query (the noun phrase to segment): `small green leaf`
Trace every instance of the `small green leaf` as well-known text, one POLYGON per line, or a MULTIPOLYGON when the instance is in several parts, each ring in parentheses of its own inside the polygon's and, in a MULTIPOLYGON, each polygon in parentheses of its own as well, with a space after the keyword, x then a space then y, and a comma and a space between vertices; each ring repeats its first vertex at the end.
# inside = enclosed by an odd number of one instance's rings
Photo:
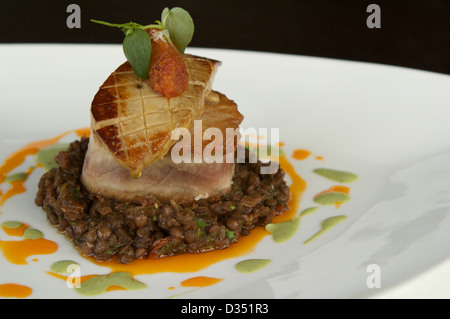
POLYGON ((133 68, 137 76, 142 79, 149 79, 149 68, 151 52, 151 42, 150 38, 148 34, 145 30, 141 29, 134 29, 127 28, 125 38, 123 42, 123 50, 126 57, 129 62, 133 68))
POLYGON ((161 18, 161 23, 169 32, 171 40, 180 51, 183 54, 188 45, 191 41, 194 33, 194 25, 193 20, 189 13, 185 10, 179 7, 175 7, 171 9, 165 8, 162 13, 161 18))

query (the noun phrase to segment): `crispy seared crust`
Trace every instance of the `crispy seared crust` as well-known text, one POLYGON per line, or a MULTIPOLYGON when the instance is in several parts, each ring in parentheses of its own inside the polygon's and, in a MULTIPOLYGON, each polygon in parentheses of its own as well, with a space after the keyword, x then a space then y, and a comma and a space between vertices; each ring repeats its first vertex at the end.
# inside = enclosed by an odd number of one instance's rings
MULTIPOLYGON (((198 119, 202 120, 201 130, 202 142, 202 146, 201 151, 203 152, 204 149, 213 139, 218 138, 214 135, 209 140, 206 133, 209 128, 217 129, 222 133, 223 149, 215 149, 225 155, 227 153, 226 144, 230 140, 227 140, 227 130, 232 130, 233 132, 238 129, 244 117, 238 110, 237 104, 222 93, 215 91, 209 91, 205 98, 205 103, 202 116, 198 119)), ((194 126, 190 128, 191 140, 191 149, 195 150, 195 143, 194 136, 198 133, 194 130, 198 128, 194 126)), ((233 149, 228 151, 234 151, 240 135, 236 135, 237 139, 232 137, 234 140, 232 145, 233 149)), ((215 130, 210 133, 214 134, 215 130)))
POLYGON ((108 150, 113 154, 114 158, 134 176, 139 176, 143 169, 151 163, 163 157, 176 141, 171 140, 171 131, 178 127, 191 128, 194 119, 202 115, 205 96, 210 89, 216 69, 220 63, 216 61, 186 54, 184 58, 189 76, 188 90, 179 96, 169 99, 155 92, 145 81, 141 81, 135 74, 130 64, 126 62, 113 72, 102 85, 92 101, 91 110, 91 129, 100 139, 108 150))
MULTIPOLYGON (((181 203, 193 202, 199 196, 203 198, 220 196, 230 191, 234 170, 234 162, 226 163, 226 155, 225 140, 227 127, 233 130, 238 128, 243 118, 237 109, 237 105, 222 93, 211 91, 205 99, 204 111, 201 118, 202 122, 200 134, 204 134, 210 128, 219 129, 224 138, 223 144, 214 149, 214 154, 222 158, 224 162, 207 162, 206 158, 199 163, 174 163, 170 152, 161 159, 147 166, 143 171, 139 179, 132 178, 127 170, 120 166, 103 145, 97 134, 92 134, 86 156, 80 181, 89 192, 112 199, 136 203, 147 196, 155 196, 162 200, 174 200, 181 203)), ((192 144, 191 153, 195 150, 193 126, 190 131, 192 144)), ((200 152, 202 152, 211 140, 204 140, 200 152)), ((232 136, 230 145, 234 146, 232 136)), ((234 147, 232 152, 234 160, 234 147)))

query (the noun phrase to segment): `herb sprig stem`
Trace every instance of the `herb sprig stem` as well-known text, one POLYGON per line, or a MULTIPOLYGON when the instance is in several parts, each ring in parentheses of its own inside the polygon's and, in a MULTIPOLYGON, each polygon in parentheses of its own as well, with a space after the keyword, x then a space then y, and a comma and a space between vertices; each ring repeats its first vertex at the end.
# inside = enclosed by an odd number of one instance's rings
POLYGON ((140 29, 146 30, 147 29, 153 28, 158 29, 163 31, 164 27, 160 21, 155 21, 155 24, 151 24, 143 26, 143 25, 133 22, 129 21, 131 22, 120 24, 112 23, 104 21, 94 19, 90 19, 91 22, 111 27, 123 28, 140 29))
POLYGON ((148 79, 148 71, 152 48, 150 38, 146 30, 154 28, 154 29, 163 30, 164 35, 167 39, 180 53, 184 53, 185 49, 192 39, 194 28, 193 20, 187 11, 178 7, 170 9, 165 7, 161 15, 161 20, 156 20, 153 24, 143 25, 135 22, 131 22, 119 24, 93 19, 90 20, 91 22, 111 27, 120 28, 125 34, 125 38, 123 42, 123 48, 125 56, 130 63, 138 77, 142 79, 148 79))

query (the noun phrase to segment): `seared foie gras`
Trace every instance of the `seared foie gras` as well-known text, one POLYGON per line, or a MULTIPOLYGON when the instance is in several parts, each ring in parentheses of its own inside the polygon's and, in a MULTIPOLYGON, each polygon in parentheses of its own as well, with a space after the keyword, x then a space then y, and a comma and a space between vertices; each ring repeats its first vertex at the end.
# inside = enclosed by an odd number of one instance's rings
POLYGON ((191 129, 194 119, 202 115, 205 95, 211 88, 213 77, 220 62, 191 55, 183 55, 189 77, 188 89, 179 96, 171 98, 167 98, 154 91, 147 82, 140 79, 136 76, 130 64, 126 62, 111 74, 100 88, 93 100, 91 107, 91 127, 103 144, 119 164, 128 170, 134 177, 138 177, 144 168, 153 162, 160 159, 166 154, 176 141, 171 139, 171 133, 176 127, 191 129))
MULTIPOLYGON (((213 92, 207 97, 201 122, 201 137, 208 128, 216 128, 220 130, 224 138, 221 147, 216 143, 215 156, 219 151, 224 159, 222 163, 218 162, 207 163, 204 159, 201 163, 175 163, 172 159, 170 150, 162 159, 153 162, 145 168, 139 178, 133 178, 127 169, 121 166, 107 149, 103 145, 95 131, 92 132, 85 160, 81 179, 83 184, 90 192, 121 201, 138 202, 148 196, 155 196, 164 201, 171 199, 181 203, 188 203, 197 199, 210 198, 224 194, 230 191, 234 170, 234 162, 226 162, 225 157, 228 152, 234 152, 239 136, 235 134, 227 137, 226 128, 236 133, 244 117, 239 112, 235 103, 219 92, 213 92), (227 148, 226 143, 232 146, 227 148)), ((211 141, 201 139, 201 150, 205 149, 211 141)), ((194 125, 190 130, 192 144, 194 139, 194 125)), ((194 152, 195 147, 193 143, 191 151, 194 152)))

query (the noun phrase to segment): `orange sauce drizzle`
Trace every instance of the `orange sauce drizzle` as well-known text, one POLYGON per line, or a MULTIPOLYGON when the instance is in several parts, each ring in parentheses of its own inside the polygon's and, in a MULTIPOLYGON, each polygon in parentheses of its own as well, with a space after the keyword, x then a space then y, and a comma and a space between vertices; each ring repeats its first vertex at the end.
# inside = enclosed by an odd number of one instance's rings
POLYGON ((195 277, 187 279, 181 282, 181 286, 186 287, 204 287, 208 286, 213 285, 223 280, 224 279, 219 278, 215 278, 202 276, 197 276, 199 277, 195 277))
MULTIPOLYGON (((55 253, 58 247, 57 244, 52 241, 42 238, 37 239, 26 239, 14 241, 4 241, 0 240, 0 249, 7 260, 13 264, 24 265, 28 264, 26 260, 29 256, 36 255, 50 254, 55 253)), ((30 225, 22 224, 21 226, 15 229, 6 227, 1 227, 5 232, 9 236, 23 236, 25 231, 30 225)), ((38 259, 33 259, 34 262, 38 259)))
MULTIPOLYGON (((23 194, 26 190, 25 183, 26 179, 24 180, 18 180, 10 182, 11 188, 7 190, 5 194, 1 197, 0 198, 0 206, 1 206, 10 198, 16 195, 23 194)), ((35 168, 36 167, 31 167, 27 170, 26 175, 28 176, 32 173, 35 168)))
POLYGON ((56 251, 58 247, 56 243, 52 241, 42 238, 37 239, 25 239, 17 241, 0 241, 0 250, 2 250, 5 257, 8 261, 14 264, 23 265, 28 264, 26 260, 29 256, 34 255, 52 254, 56 251))
MULTIPOLYGON (((27 264, 26 260, 29 256, 34 255, 50 254, 55 253, 58 247, 57 244, 43 238, 38 239, 26 239, 14 241, 0 241, 0 249, 7 260, 12 263, 22 265, 27 264)), ((53 138, 33 142, 20 149, 9 156, 0 167, 0 184, 5 182, 5 179, 10 172, 22 164, 27 156, 34 155, 41 149, 56 143, 63 137, 71 133, 75 133, 80 137, 84 135, 89 136, 90 128, 83 128, 74 130, 68 131, 53 138)), ((10 187, 4 195, 0 189, 0 207, 10 198, 26 191, 24 184, 25 181, 12 181, 10 187)), ((30 226, 24 224, 17 229, 2 227, 5 232, 10 236, 23 236, 25 229, 30 226)), ((27 172, 27 175, 31 174, 35 167, 30 167, 27 172)))
POLYGON ((17 236, 21 237, 24 235, 25 231, 29 226, 29 225, 22 223, 22 225, 17 228, 1 227, 5 233, 9 236, 17 236))
POLYGON ((290 191, 290 199, 288 203, 290 209, 281 215, 275 217, 273 222, 276 223, 288 220, 294 218, 298 211, 301 197, 306 188, 307 184, 298 174, 295 169, 293 165, 287 160, 285 156, 280 156, 279 161, 280 167, 291 177, 292 183, 289 187, 290 191))
MULTIPOLYGON (((0 167, 0 184, 4 183, 7 176, 10 172, 19 166, 24 162, 26 157, 30 155, 34 155, 42 149, 53 144, 57 143, 59 139, 72 133, 76 133, 80 137, 84 135, 89 136, 90 132, 90 128, 84 128, 68 131, 53 138, 32 142, 15 152, 8 156, 4 162, 0 167)), ((10 183, 12 186, 4 195, 0 189, 0 206, 2 206, 6 200, 15 195, 22 193, 26 190, 24 186, 24 181, 15 181, 10 183)))
POLYGON ((25 298, 32 294, 32 289, 26 286, 21 285, 12 283, 7 283, 5 284, 0 284, 0 297, 11 298, 11 297, 16 298, 25 298))
POLYGON ((157 258, 151 258, 135 260, 130 264, 121 264, 114 260, 106 262, 98 262, 93 258, 88 258, 93 262, 101 266, 107 266, 114 272, 127 271, 133 276, 145 274, 151 274, 169 272, 175 272, 179 273, 186 272, 196 272, 220 261, 227 259, 244 255, 251 252, 255 247, 257 243, 269 233, 264 228, 260 227, 253 230, 249 236, 242 236, 238 242, 223 250, 215 250, 199 254, 189 253, 167 257, 157 258))

